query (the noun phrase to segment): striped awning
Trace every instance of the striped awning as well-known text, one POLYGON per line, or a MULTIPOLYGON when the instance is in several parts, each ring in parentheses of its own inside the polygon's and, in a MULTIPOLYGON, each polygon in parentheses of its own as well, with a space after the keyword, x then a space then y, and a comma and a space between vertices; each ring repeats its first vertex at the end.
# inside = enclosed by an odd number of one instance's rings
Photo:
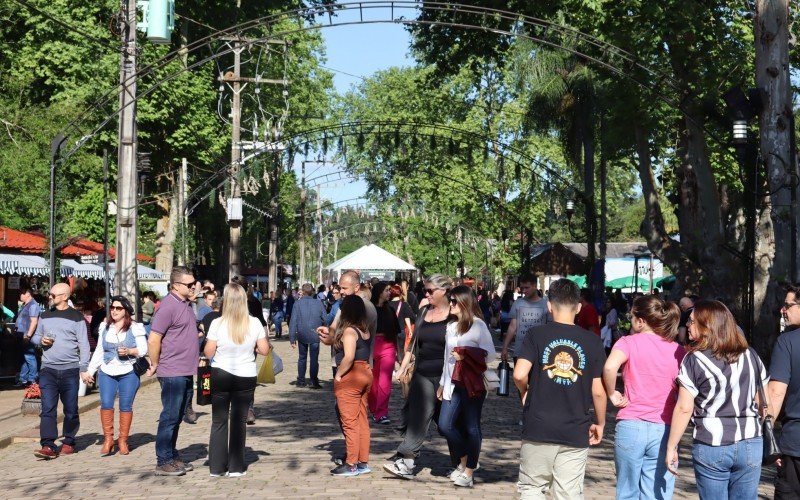
POLYGON ((0 253, 0 274, 7 275, 32 276, 49 276, 49 266, 47 262, 43 257, 36 255, 14 254, 4 254, 0 253))
MULTIPOLYGON (((169 279, 168 275, 149 267, 139 264, 137 267, 137 275, 139 280, 150 281, 164 281, 169 279)), ((109 273, 111 278, 113 279, 115 272, 115 262, 109 262, 109 273)))
POLYGON ((82 263, 72 259, 61 259, 61 268, 62 276, 73 276, 86 279, 104 279, 104 270, 102 266, 96 264, 82 263))

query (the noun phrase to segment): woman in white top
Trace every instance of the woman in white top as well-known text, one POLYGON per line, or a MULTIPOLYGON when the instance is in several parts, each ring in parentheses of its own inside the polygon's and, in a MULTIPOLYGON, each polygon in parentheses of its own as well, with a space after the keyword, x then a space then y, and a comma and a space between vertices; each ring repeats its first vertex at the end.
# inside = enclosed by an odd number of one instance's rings
POLYGON ((259 321, 248 314, 246 291, 238 284, 230 282, 223 291, 224 302, 221 317, 214 320, 210 326, 204 351, 205 356, 211 360, 212 422, 209 447, 209 464, 211 477, 229 476, 236 477, 245 475, 244 455, 247 411, 255 390, 257 374, 254 350, 265 357, 272 348, 265 336, 264 329, 259 321))
POLYGON ((130 452, 127 442, 132 421, 132 405, 140 385, 140 380, 132 368, 137 358, 147 355, 146 333, 143 325, 132 320, 134 310, 130 302, 124 296, 115 296, 111 298, 110 317, 100 326, 97 346, 92 356, 86 373, 82 375, 83 381, 88 385, 94 382, 94 374, 99 371, 98 379, 101 403, 100 417, 104 435, 104 440, 101 450, 101 456, 111 455, 115 449, 114 437, 114 401, 119 393, 119 408, 120 412, 118 445, 120 454, 126 455, 130 452))
POLYGON ((460 464, 449 476, 456 486, 473 487, 473 471, 477 469, 482 439, 480 422, 483 402, 487 393, 483 384, 483 375, 487 364, 495 358, 496 352, 490 332, 481 315, 473 290, 461 284, 450 291, 450 307, 453 320, 447 326, 443 371, 437 392, 437 398, 442 401, 438 423, 440 431, 447 439, 454 456, 460 458, 460 464), (461 375, 460 382, 453 382, 453 376, 457 361, 461 363, 461 375), (480 387, 476 391, 475 380, 480 387), (463 383, 469 379, 473 382, 463 383))

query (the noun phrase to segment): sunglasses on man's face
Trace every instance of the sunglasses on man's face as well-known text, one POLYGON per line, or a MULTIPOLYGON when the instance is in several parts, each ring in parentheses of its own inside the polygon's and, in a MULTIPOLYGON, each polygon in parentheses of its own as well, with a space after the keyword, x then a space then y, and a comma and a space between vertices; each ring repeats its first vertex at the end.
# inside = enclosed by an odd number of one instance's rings
POLYGON ((199 281, 194 281, 190 283, 176 282, 176 284, 180 284, 185 286, 188 288, 193 288, 198 282, 199 281))

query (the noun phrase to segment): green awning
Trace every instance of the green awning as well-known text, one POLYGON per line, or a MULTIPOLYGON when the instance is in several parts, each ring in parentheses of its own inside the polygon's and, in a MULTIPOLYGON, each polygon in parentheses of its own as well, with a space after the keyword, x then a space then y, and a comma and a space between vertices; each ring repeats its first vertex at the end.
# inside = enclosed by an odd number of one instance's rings
MULTIPOLYGON (((625 277, 619 278, 605 282, 607 287, 624 289, 629 288, 634 288, 635 284, 635 276, 627 276, 625 277)), ((649 279, 639 276, 638 285, 638 290, 649 290, 649 279)))
POLYGON ((565 278, 571 281, 572 281, 577 285, 582 288, 586 286, 586 276, 584 275, 571 275, 573 276, 568 276, 565 278))

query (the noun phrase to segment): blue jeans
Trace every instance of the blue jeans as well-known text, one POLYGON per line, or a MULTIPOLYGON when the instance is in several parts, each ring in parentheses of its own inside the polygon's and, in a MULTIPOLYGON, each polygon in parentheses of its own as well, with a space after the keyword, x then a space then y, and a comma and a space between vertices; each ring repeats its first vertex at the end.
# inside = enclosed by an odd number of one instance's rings
POLYGON ((282 337, 282 324, 284 317, 284 313, 279 311, 274 314, 272 318, 275 329, 275 333, 277 338, 282 337))
POLYGON ((161 388, 162 411, 159 418, 155 447, 157 458, 157 465, 163 465, 179 459, 179 454, 176 447, 180 424, 183 418, 187 402, 187 390, 191 390, 192 376, 179 376, 175 377, 158 377, 161 388))
POLYGON ((42 406, 42 410, 40 418, 40 445, 56 450, 55 441, 59 435, 57 425, 57 410, 59 398, 63 406, 64 419, 63 424, 63 444, 74 446, 75 438, 80 426, 78 407, 79 368, 75 368, 63 370, 58 370, 44 366, 40 373, 40 383, 42 406))
POLYGON ((37 361, 35 348, 32 343, 27 341, 23 349, 23 361, 20 369, 19 382, 22 383, 28 382, 32 383, 36 382, 39 376, 39 371, 37 361))
POLYGON ((306 365, 310 349, 310 378, 312 383, 318 383, 319 360, 318 359, 320 347, 319 343, 308 344, 299 341, 297 342, 299 354, 297 382, 305 382, 306 365))
POLYGON ((99 369, 98 377, 101 405, 101 409, 106 410, 113 410, 115 398, 119 393, 119 412, 131 412, 134 399, 140 386, 140 378, 132 371, 126 374, 117 376, 111 376, 99 369))
POLYGON ((455 386, 451 399, 442 401, 438 424, 440 432, 446 437, 450 448, 452 457, 456 459, 467 456, 466 467, 472 469, 477 468, 482 442, 482 435, 480 422, 483 403, 485 399, 484 395, 474 398, 469 398, 466 388, 455 386))
POLYGON ((701 499, 718 500, 747 500, 757 498, 760 477, 763 448, 762 437, 740 440, 735 444, 720 446, 712 446, 694 441, 692 452, 697 488, 701 499))
POLYGON ((666 452, 670 426, 660 423, 656 423, 639 420, 618 420, 616 424, 615 451, 614 456, 617 476, 616 495, 617 500, 660 499, 671 499, 674 492, 675 476, 668 471, 665 464, 666 452))

